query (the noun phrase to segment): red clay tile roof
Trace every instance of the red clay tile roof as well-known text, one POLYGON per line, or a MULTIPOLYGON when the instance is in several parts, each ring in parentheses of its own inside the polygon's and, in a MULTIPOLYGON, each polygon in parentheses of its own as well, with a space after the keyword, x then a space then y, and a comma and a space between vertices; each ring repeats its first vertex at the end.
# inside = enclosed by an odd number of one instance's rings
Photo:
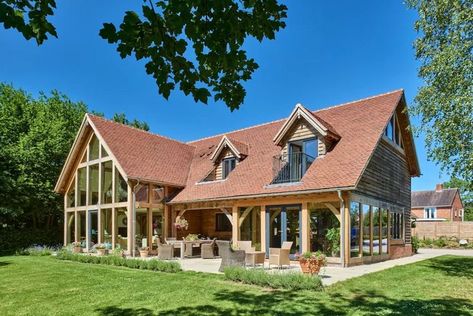
POLYGON ((229 137, 227 137, 228 139, 232 144, 238 150, 241 155, 247 156, 248 154, 248 146, 247 144, 236 140, 229 137))
POLYGON ((128 178, 146 180, 166 184, 170 184, 181 187, 185 185, 189 171, 190 164, 194 154, 194 147, 180 142, 121 124, 106 120, 100 117, 88 114, 89 118, 123 169, 128 178))
POLYGON ((233 198, 247 196, 291 192, 325 190, 337 188, 351 188, 355 187, 390 118, 403 95, 403 90, 393 92, 321 110, 313 112, 315 116, 325 122, 329 122, 330 127, 341 137, 336 146, 322 158, 315 160, 302 179, 301 184, 293 185, 267 186, 273 179, 273 156, 280 154, 280 147, 276 146, 272 140, 286 120, 281 120, 224 134, 233 140, 248 144, 250 151, 248 157, 234 169, 225 181, 198 183, 212 170, 213 165, 209 157, 216 145, 220 142, 222 135, 215 136, 188 143, 196 148, 185 188, 173 199, 172 203, 233 198))

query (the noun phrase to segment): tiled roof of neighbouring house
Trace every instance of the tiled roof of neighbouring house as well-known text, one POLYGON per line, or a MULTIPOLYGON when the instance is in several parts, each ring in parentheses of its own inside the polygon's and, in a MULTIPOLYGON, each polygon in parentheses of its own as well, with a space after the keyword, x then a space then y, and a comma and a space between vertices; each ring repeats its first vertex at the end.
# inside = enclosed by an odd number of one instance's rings
POLYGON ((439 191, 434 190, 430 191, 415 191, 411 192, 411 204, 412 208, 421 207, 448 207, 452 206, 455 196, 459 190, 456 188, 452 188, 450 189, 443 189, 439 191))

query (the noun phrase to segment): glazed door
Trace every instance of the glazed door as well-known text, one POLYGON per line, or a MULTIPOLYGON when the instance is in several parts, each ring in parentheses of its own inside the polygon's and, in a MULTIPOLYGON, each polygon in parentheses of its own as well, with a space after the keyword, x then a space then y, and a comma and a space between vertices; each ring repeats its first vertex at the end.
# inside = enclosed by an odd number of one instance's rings
POLYGON ((284 205, 282 206, 268 206, 266 210, 266 238, 267 240, 266 253, 269 254, 269 248, 280 248, 284 241, 292 241, 291 254, 295 254, 301 251, 301 205, 284 205))

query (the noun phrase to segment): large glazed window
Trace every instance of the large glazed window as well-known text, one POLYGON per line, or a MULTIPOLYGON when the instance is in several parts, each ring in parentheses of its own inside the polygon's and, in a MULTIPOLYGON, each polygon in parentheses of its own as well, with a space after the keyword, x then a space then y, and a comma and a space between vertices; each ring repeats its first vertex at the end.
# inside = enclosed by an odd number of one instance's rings
POLYGON ((113 243, 112 238, 112 209, 104 209, 102 210, 101 211, 101 223, 102 237, 103 243, 107 244, 107 248, 111 248, 113 243))
POLYGON ((361 253, 360 252, 360 204, 357 202, 352 202, 350 205, 350 257, 359 257, 361 253))
POLYGON ((89 179, 88 183, 89 187, 89 205, 94 205, 98 204, 98 200, 99 194, 98 190, 99 184, 99 166, 100 165, 96 164, 95 165, 91 165, 89 168, 89 179))
POLYGON ((399 240, 403 239, 404 233, 403 225, 404 221, 403 213, 400 211, 395 211, 390 214, 391 220, 391 239, 399 240))
POLYGON ((100 146, 98 138, 94 135, 93 136, 89 144, 89 161, 98 159, 99 157, 99 152, 100 146))
POLYGON ((115 182, 116 180, 115 187, 115 202, 126 202, 127 200, 127 184, 126 182, 121 175, 119 171, 115 167, 115 182))
POLYGON ((113 173, 113 166, 112 161, 107 161, 102 163, 102 174, 101 178, 102 184, 101 192, 102 196, 101 201, 102 204, 108 204, 113 203, 112 197, 113 195, 112 179, 113 173))
POLYGON ((70 188, 67 194, 67 198, 66 203, 67 207, 75 207, 75 178, 73 178, 71 187, 70 188))
POLYGON ((87 178, 86 167, 78 169, 78 197, 77 206, 86 206, 87 190, 86 184, 87 178))
POLYGON ((372 215, 373 221, 372 219, 373 227, 373 255, 379 255, 381 252, 381 217, 380 208, 378 207, 374 207, 373 205, 372 210, 372 215))
POLYGON ((383 208, 381 210, 381 239, 381 250, 382 254, 387 254, 388 252, 388 210, 383 208))
POLYGON ((363 233, 362 240, 363 256, 370 256, 371 254, 371 207, 368 205, 363 204, 362 206, 363 218, 363 233))

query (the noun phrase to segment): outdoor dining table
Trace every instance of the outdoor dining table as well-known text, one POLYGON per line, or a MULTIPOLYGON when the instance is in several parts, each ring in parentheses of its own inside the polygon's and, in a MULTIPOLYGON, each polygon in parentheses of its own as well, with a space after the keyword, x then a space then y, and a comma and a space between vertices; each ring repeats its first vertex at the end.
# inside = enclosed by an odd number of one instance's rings
POLYGON ((186 254, 185 253, 186 246, 194 247, 192 246, 196 245, 200 248, 202 244, 207 244, 212 243, 212 240, 208 239, 199 239, 197 240, 192 241, 180 240, 167 240, 167 243, 170 244, 175 245, 179 245, 180 249, 180 259, 184 259, 186 254))

